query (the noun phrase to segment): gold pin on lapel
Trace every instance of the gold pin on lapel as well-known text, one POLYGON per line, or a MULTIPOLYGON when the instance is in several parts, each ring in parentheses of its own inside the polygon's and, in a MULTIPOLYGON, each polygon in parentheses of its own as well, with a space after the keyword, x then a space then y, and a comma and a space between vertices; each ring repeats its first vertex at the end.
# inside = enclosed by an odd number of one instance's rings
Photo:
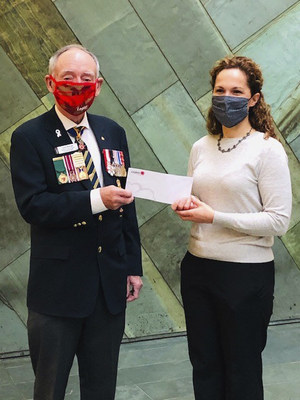
POLYGON ((101 140, 104 141, 106 139, 102 136, 101 135, 101 140))

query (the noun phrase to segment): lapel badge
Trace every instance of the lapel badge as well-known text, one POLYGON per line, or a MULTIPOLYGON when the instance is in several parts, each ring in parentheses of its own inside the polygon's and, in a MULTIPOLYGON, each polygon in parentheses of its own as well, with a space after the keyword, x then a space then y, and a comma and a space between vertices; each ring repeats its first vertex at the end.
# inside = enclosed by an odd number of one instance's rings
POLYGON ((61 136, 61 131, 58 129, 56 129, 55 132, 57 137, 61 137, 62 135, 61 136))

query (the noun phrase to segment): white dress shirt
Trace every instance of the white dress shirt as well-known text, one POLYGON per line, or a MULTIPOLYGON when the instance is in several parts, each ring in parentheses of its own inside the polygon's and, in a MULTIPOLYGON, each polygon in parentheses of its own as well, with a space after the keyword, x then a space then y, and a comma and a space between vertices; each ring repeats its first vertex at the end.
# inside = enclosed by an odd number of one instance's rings
MULTIPOLYGON (((78 124, 76 124, 61 113, 55 105, 55 110, 67 133, 69 129, 80 126, 86 127, 81 135, 82 139, 86 145, 90 153, 98 176, 101 187, 105 186, 104 185, 101 164, 101 157, 98 145, 94 134, 89 124, 86 113, 85 114, 83 120, 78 124)), ((101 195, 99 188, 91 189, 90 197, 92 213, 96 214, 107 210, 102 200, 101 195)), ((75 138, 68 133, 70 138, 74 144, 75 138)))

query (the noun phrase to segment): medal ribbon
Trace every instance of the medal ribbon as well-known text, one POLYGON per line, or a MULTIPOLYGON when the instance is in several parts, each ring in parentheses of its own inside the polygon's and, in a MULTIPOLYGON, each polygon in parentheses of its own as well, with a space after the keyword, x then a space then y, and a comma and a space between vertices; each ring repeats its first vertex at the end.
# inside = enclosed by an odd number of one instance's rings
POLYGON ((75 137, 76 140, 79 146, 79 150, 82 151, 86 166, 88 175, 94 189, 100 187, 100 185, 99 181, 93 161, 90 153, 81 137, 81 134, 85 128, 86 127, 80 126, 79 127, 75 127, 68 130, 71 136, 75 137))
POLYGON ((67 169, 67 170, 69 177, 70 182, 74 182, 78 181, 75 168, 73 162, 71 155, 65 155, 64 158, 67 169))
POLYGON ((123 151, 121 151, 119 152, 120 156, 121 163, 124 167, 125 166, 124 155, 123 156, 123 151))
POLYGON ((114 168, 113 168, 111 160, 110 150, 108 149, 103 149, 103 152, 105 164, 107 172, 112 176, 115 174, 114 168))
POLYGON ((121 165, 120 152, 116 150, 113 150, 113 156, 115 164, 120 165, 121 165))

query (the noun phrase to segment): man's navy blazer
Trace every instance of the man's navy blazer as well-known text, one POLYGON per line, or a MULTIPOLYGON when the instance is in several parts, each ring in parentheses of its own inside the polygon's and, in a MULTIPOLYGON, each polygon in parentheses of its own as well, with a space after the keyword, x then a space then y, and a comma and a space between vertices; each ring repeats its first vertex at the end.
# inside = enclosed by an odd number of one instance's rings
MULTIPOLYGON (((53 107, 53 109, 25 123, 16 129, 12 136, 11 149, 11 167, 12 179, 17 205, 22 216, 31 226, 31 252, 27 299, 29 309, 44 314, 67 317, 86 317, 93 311, 101 284, 108 309, 115 315, 126 308, 126 284, 128 275, 142 275, 140 241, 134 203, 124 206, 116 211, 108 210, 96 215, 92 214, 90 200, 91 181, 87 180, 59 185, 54 167, 53 158, 57 157, 55 148, 72 143, 53 107)), ((97 140, 101 156, 103 177, 105 186, 116 185, 116 179, 120 179, 123 188, 126 178, 117 178, 108 174, 104 165, 102 149, 123 150, 126 170, 130 163, 125 132, 117 123, 105 117, 88 114, 88 120, 97 140)))

